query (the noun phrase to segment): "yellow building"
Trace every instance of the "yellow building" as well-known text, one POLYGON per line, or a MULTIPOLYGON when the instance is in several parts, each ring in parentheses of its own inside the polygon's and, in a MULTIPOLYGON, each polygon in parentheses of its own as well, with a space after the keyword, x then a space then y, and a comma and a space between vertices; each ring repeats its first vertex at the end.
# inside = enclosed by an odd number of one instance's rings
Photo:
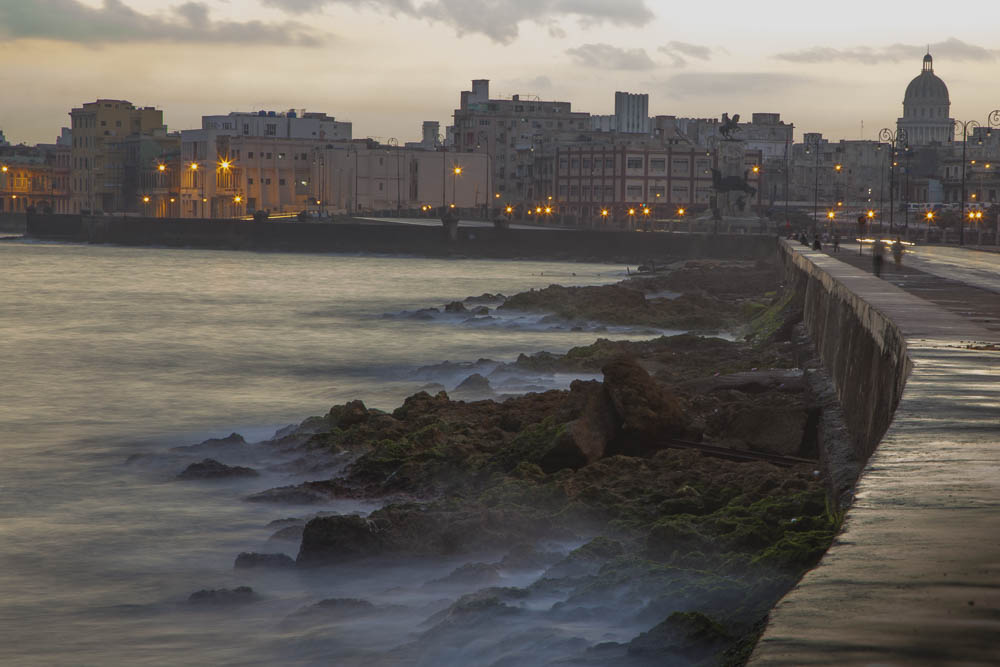
POLYGON ((72 191, 71 206, 74 214, 82 211, 105 212, 132 210, 134 202, 127 201, 126 181, 127 152, 125 138, 166 133, 162 111, 151 107, 138 107, 125 100, 99 99, 71 110, 72 141, 70 186, 72 191))

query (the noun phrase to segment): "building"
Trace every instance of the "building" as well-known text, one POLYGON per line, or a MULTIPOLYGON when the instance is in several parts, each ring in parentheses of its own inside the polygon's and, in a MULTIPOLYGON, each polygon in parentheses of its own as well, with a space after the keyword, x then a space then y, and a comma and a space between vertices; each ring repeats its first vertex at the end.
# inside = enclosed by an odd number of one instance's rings
POLYGON ((649 134, 650 130, 649 105, 649 94, 635 94, 618 91, 615 94, 615 107, 616 131, 623 133, 649 134))
POLYGON ((83 211, 106 212, 134 210, 135 202, 128 197, 125 188, 125 157, 124 140, 130 136, 153 135, 166 135, 167 129, 163 122, 162 111, 149 107, 140 108, 125 100, 99 99, 70 111, 72 136, 71 157, 71 199, 73 212, 78 213, 83 211))
POLYGON ((454 111, 454 149, 461 153, 483 152, 490 164, 490 178, 486 188, 497 199, 509 202, 532 202, 538 199, 535 157, 549 151, 549 146, 556 136, 569 132, 587 132, 590 128, 590 116, 586 113, 573 112, 569 102, 543 101, 533 97, 523 99, 518 94, 509 99, 490 99, 488 80, 474 80, 471 91, 462 91, 460 98, 460 108, 454 111))
POLYGON ((424 121, 422 125, 422 139, 418 142, 407 142, 404 148, 411 149, 436 150, 441 146, 440 123, 437 121, 424 121))
POLYGON ((897 120, 897 129, 905 132, 905 143, 912 147, 945 144, 952 139, 954 121, 950 116, 950 101, 948 89, 944 81, 934 74, 932 57, 929 52, 923 57, 922 72, 908 84, 903 101, 903 116, 897 120))
POLYGON ((352 124, 322 113, 290 110, 286 112, 262 111, 254 113, 240 112, 202 117, 202 129, 181 132, 180 161, 179 216, 196 218, 222 218, 237 217, 256 210, 266 210, 276 213, 296 212, 315 206, 320 197, 313 181, 312 161, 314 154, 319 148, 352 141, 352 124))
POLYGON ((32 147, 11 145, 0 146, 0 213, 25 212, 30 209, 56 213, 70 213, 70 147, 57 144, 42 144, 32 147))
MULTIPOLYGON (((715 152, 686 142, 662 143, 652 137, 629 140, 630 133, 595 134, 581 141, 571 142, 566 141, 556 144, 552 162, 551 202, 561 215, 584 225, 590 225, 602 220, 622 221, 628 219, 630 210, 644 211, 649 207, 651 217, 675 217, 679 208, 703 210, 711 206, 713 191, 713 170, 717 165, 715 152)), ((753 202, 760 202, 760 173, 753 168, 760 164, 760 152, 748 150, 745 160, 748 183, 758 191, 753 202)))
POLYGON ((490 162, 484 153, 459 153, 454 151, 402 148, 380 144, 371 140, 357 140, 348 144, 339 144, 318 149, 313 156, 313 175, 320 209, 330 212, 391 212, 429 207, 438 215, 441 208, 452 206, 466 210, 480 210, 485 218, 491 201, 496 207, 503 203, 488 188, 490 162))

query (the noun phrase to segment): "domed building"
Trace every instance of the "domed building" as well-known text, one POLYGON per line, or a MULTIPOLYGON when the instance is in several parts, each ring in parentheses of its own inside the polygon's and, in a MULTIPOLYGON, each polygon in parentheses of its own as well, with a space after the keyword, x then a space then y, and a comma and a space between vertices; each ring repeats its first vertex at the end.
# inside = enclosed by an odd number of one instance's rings
POLYGON ((897 128, 905 131, 906 143, 910 146, 927 146, 935 143, 944 144, 951 139, 954 120, 949 117, 950 101, 948 89, 943 80, 934 74, 932 57, 929 52, 923 57, 923 65, 921 73, 911 81, 907 87, 903 103, 903 116, 897 120, 897 128))

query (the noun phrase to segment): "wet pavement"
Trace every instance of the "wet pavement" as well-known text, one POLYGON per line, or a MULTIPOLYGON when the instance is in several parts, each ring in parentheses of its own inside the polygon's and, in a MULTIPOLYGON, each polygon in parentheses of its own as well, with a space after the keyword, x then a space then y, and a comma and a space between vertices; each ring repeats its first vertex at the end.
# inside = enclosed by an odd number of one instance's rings
POLYGON ((1000 665, 1000 291, 990 290, 991 281, 1000 274, 1000 256, 957 249, 941 252, 917 247, 898 270, 889 258, 880 280, 873 275, 870 255, 859 257, 857 245, 843 247, 839 253, 815 252, 795 244, 794 249, 895 322, 903 334, 914 367, 890 427, 862 475, 842 532, 822 561, 776 606, 750 665, 1000 665))

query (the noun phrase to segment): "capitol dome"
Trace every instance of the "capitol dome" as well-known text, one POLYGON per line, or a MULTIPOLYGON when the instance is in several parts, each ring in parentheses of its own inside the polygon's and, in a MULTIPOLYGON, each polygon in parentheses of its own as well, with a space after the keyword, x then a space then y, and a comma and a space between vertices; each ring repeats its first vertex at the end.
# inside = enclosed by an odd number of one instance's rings
POLYGON ((916 146, 947 142, 951 137, 953 122, 949 117, 950 101, 948 89, 944 81, 933 73, 933 57, 928 52, 924 57, 921 73, 910 82, 906 89, 903 104, 903 116, 897 120, 897 128, 903 130, 906 144, 916 146))
POLYGON ((929 53, 924 56, 922 72, 909 83, 906 90, 904 100, 904 106, 908 104, 923 104, 934 103, 950 105, 948 89, 943 80, 933 73, 933 58, 929 53))

